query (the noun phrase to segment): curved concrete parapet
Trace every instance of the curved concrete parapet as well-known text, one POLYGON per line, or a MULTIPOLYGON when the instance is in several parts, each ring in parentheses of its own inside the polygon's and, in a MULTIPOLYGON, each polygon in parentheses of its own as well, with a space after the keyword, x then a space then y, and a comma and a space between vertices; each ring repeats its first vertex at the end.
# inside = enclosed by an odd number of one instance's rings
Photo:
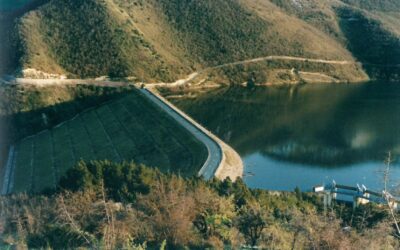
POLYGON ((154 103, 161 108, 180 124, 186 128, 192 135, 203 143, 207 148, 208 152, 208 156, 206 161, 203 165, 198 174, 206 179, 212 179, 214 176, 222 180, 228 177, 232 180, 235 180, 243 175, 243 163, 238 153, 209 131, 195 121, 160 95, 153 89, 146 89, 144 88, 139 90, 154 103))
POLYGON ((9 150, 8 158, 7 162, 5 166, 5 171, 3 179, 3 183, 1 191, 1 195, 6 195, 10 193, 13 187, 13 176, 16 158, 15 155, 16 155, 16 151, 14 146, 11 146, 9 150))

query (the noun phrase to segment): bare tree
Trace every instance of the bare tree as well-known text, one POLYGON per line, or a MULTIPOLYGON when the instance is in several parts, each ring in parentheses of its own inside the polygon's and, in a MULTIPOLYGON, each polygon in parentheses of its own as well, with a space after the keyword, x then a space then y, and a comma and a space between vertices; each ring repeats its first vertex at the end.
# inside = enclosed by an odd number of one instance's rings
POLYGON ((93 246, 91 238, 93 239, 94 237, 81 229, 80 227, 75 221, 73 217, 69 212, 65 203, 63 195, 60 195, 58 200, 61 207, 61 211, 65 216, 67 219, 68 223, 74 231, 78 233, 86 242, 89 246, 93 246))
POLYGON ((397 232, 397 236, 400 237, 400 228, 399 226, 396 218, 393 211, 394 209, 392 199, 393 201, 393 197, 388 191, 388 186, 390 179, 390 171, 391 163, 393 162, 392 159, 391 153, 389 150, 387 158, 385 160, 385 167, 383 171, 384 190, 383 193, 384 199, 385 199, 388 206, 388 209, 391 216, 395 225, 397 232))
POLYGON ((104 188, 104 184, 102 181, 101 186, 101 192, 102 204, 103 202, 106 218, 106 225, 104 229, 104 239, 105 249, 110 250, 115 248, 116 240, 117 236, 115 231, 114 218, 114 214, 112 210, 113 209, 109 209, 106 199, 106 196, 104 188))
POLYGON ((155 183, 150 193, 146 196, 142 195, 138 195, 137 207, 144 212, 145 222, 151 227, 154 237, 157 242, 161 242, 167 239, 167 243, 172 245, 175 247, 179 245, 186 245, 195 240, 196 236, 193 230, 193 222, 195 218, 195 204, 192 192, 191 192, 186 188, 182 179, 178 177, 174 177, 168 183, 164 180, 160 180, 155 183))

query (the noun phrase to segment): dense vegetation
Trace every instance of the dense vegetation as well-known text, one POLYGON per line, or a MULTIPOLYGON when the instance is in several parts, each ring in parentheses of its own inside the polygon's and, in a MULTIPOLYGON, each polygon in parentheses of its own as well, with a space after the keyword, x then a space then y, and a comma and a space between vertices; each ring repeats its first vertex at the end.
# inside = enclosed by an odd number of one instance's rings
POLYGON ((268 54, 268 41, 265 36, 266 29, 268 28, 268 23, 242 7, 236 0, 224 0, 218 1, 208 0, 204 1, 176 0, 165 0, 163 1, 158 1, 168 20, 180 33, 184 44, 190 48, 192 54, 207 64, 213 65, 235 61, 245 58, 253 58, 262 55, 268 54))
MULTIPOLYGON (((287 55, 311 58, 346 60, 353 61, 354 59, 345 46, 346 39, 337 21, 336 13, 332 4, 322 4, 316 1, 299 2, 301 8, 292 1, 282 0, 263 1, 259 3, 249 1, 225 0, 213 1, 142 1, 108 0, 70 1, 52 0, 18 19, 15 32, 19 42, 12 40, 6 43, 20 44, 19 49, 14 58, 19 58, 20 69, 33 68, 43 72, 69 75, 71 77, 93 77, 101 75, 120 76, 132 76, 149 81, 171 81, 191 72, 196 68, 269 55, 287 55)), ((333 71, 339 75, 338 79, 348 79, 348 74, 361 75, 357 67, 351 67, 344 72, 334 64, 333 71)), ((320 73, 319 66, 312 69, 320 73)), ((286 65, 280 65, 287 71, 286 65)), ((351 81, 358 81, 357 77, 351 81)))
POLYGON ((364 9, 370 10, 389 11, 399 11, 400 9, 400 2, 396 0, 382 0, 376 1, 356 0, 341 0, 342 2, 364 9))
POLYGON ((21 56, 21 52, 18 47, 19 47, 21 41, 19 39, 15 28, 15 22, 20 18, 26 13, 37 8, 47 2, 49 0, 22 0, 17 2, 12 0, 5 0, 0 3, 0 24, 0 37, 2 37, 2 41, 0 44, 0 75, 6 74, 10 74, 18 68, 19 64, 18 62, 21 56))
MULTIPOLYGON (((365 81, 366 76, 362 69, 359 65, 340 65, 342 66, 309 62, 301 62, 286 60, 275 61, 273 60, 268 60, 261 62, 248 64, 227 66, 221 68, 213 69, 202 72, 205 78, 209 81, 217 82, 222 84, 229 85, 248 82, 249 79, 253 78, 255 84, 265 85, 266 84, 289 84, 304 83, 305 81, 302 73, 312 72, 313 73, 318 72, 317 75, 325 76, 328 80, 328 82, 354 82, 365 81)), ((322 83, 322 81, 314 76, 313 82, 322 83)))
MULTIPOLYGON (((390 34, 391 30, 397 30, 396 23, 393 19, 399 11, 397 0, 373 1, 345 0, 325 4, 315 0, 303 1, 275 0, 257 2, 232 0, 206 1, 143 1, 109 0, 69 1, 51 0, 17 20, 17 26, 13 26, 13 18, 2 21, 2 32, 6 38, 0 47, 4 55, 0 71, 9 73, 14 69, 34 68, 42 72, 65 74, 71 77, 94 77, 102 75, 119 76, 131 76, 149 81, 159 80, 171 81, 191 72, 196 68, 269 55, 288 55, 314 58, 348 60, 353 61, 354 57, 364 63, 370 63, 358 54, 366 48, 374 55, 381 55, 382 50, 390 54, 392 50, 398 50, 398 34, 390 34), (355 26, 347 24, 342 11, 336 11, 343 8, 354 11, 361 21, 355 26), (367 34, 372 44, 362 43, 358 34, 367 34), (19 59, 19 68, 14 64, 19 59), (391 17, 387 17, 386 13, 390 13, 391 17)), ((398 68, 386 70, 371 68, 366 65, 367 72, 373 77, 397 79, 398 68)), ((346 72, 333 66, 340 79, 349 78, 348 74, 361 75, 356 67, 349 68, 346 72)), ((357 81, 359 77, 350 80, 357 81)), ((315 71, 320 72, 317 66, 315 71)))
POLYGON ((48 44, 60 65, 68 71, 84 77, 92 75, 128 75, 126 63, 123 58, 117 44, 128 37, 121 37, 116 29, 116 24, 108 23, 109 18, 105 8, 94 1, 57 1, 52 5, 48 5, 41 14, 47 18, 41 20, 41 26, 48 44), (71 53, 76 53, 77 57, 71 57, 71 53), (85 20, 85 26, 81 25, 82 20, 85 20))
POLYGON ((73 0, 67 1, 55 0, 42 6, 38 11, 32 12, 27 16, 23 17, 18 29, 22 45, 22 53, 21 64, 25 67, 34 67, 45 72, 51 69, 57 73, 68 73, 74 76, 91 77, 104 75, 113 76, 124 76, 135 75, 139 76, 138 72, 143 72, 142 77, 147 77, 169 79, 162 62, 152 48, 132 26, 129 20, 119 20, 112 16, 106 2, 93 0, 85 1, 77 1, 73 0), (55 63, 61 67, 58 68, 50 64, 55 63))
POLYGON ((37 196, 21 195, 0 198, 1 223, 0 246, 5 247, 12 245, 31 248, 74 248, 79 247, 113 249, 117 248, 132 249, 154 249, 166 247, 170 249, 195 249, 232 247, 237 248, 242 245, 254 245, 269 249, 365 249, 398 248, 398 241, 393 235, 393 230, 386 211, 373 206, 363 206, 354 211, 346 206, 337 204, 334 208, 324 211, 318 196, 297 191, 293 193, 278 193, 248 189, 240 179, 233 184, 229 179, 222 182, 215 180, 208 182, 198 179, 186 179, 172 175, 164 175, 154 170, 133 163, 115 164, 108 162, 97 162, 87 163, 81 162, 61 180, 58 193, 37 196))
POLYGON ((337 11, 340 18, 340 24, 345 35, 348 41, 349 50, 356 56, 359 61, 363 63, 368 73, 372 78, 399 79, 400 75, 400 38, 396 36, 392 33, 384 29, 382 24, 378 21, 368 17, 360 12, 350 8, 339 8, 337 11))

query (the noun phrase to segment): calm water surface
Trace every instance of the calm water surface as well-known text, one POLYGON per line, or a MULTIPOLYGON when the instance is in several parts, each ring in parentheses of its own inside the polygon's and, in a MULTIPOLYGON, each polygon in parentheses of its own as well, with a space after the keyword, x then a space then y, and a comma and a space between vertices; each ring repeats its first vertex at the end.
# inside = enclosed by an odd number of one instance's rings
POLYGON ((400 84, 369 83, 352 85, 344 84, 324 84, 282 87, 257 88, 252 90, 240 87, 225 89, 191 98, 172 99, 173 102, 237 150, 244 161, 246 175, 243 179, 250 187, 277 190, 292 190, 297 186, 304 190, 309 190, 315 185, 330 182, 334 180, 338 183, 350 185, 363 184, 372 189, 381 189, 383 162, 389 150, 393 156, 391 185, 395 187, 400 179, 400 141, 400 84))
POLYGON ((32 0, 0 0, 0 11, 10 11, 23 7, 28 4, 34 1, 32 0))

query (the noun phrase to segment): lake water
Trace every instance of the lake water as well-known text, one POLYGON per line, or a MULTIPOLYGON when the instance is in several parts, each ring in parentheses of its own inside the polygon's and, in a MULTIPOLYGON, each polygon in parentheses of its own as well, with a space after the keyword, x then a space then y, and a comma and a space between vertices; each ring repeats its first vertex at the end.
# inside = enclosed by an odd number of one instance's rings
POLYGON ((28 4, 29 3, 33 2, 33 0, 0 0, 0 11, 10 11, 21 8, 28 4))
POLYGON ((338 183, 349 185, 363 184, 371 189, 378 190, 382 188, 382 178, 383 162, 390 150, 394 161, 391 168, 391 186, 395 187, 400 179, 400 165, 398 159, 400 155, 400 84, 369 83, 365 84, 322 84, 295 86, 255 88, 251 90, 241 87, 235 87, 215 91, 192 98, 170 99, 178 106, 233 147, 241 156, 245 164, 245 181, 249 187, 276 190, 292 190, 297 186, 304 190, 310 190, 314 185, 328 183, 334 180, 338 183))

